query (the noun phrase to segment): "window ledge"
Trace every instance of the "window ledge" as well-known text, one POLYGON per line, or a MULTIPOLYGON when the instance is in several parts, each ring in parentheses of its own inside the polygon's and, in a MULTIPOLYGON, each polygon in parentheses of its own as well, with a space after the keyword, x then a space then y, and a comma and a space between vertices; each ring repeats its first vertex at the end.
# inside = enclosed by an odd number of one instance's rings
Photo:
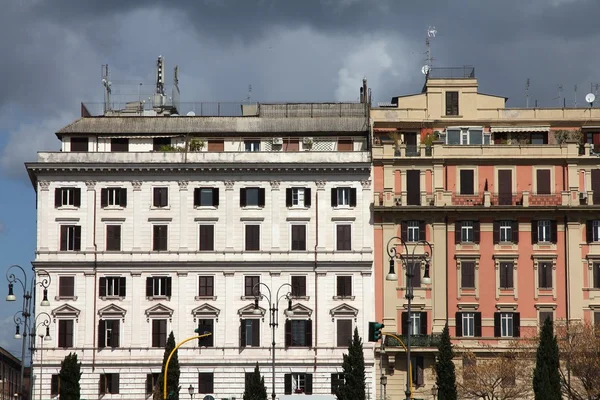
POLYGON ((108 205, 110 206, 102 207, 103 210, 124 210, 125 208, 126 207, 115 205, 108 205))
POLYGON ((260 293, 258 293, 257 296, 241 296, 240 299, 243 300, 253 300, 258 296, 260 296, 260 293))
POLYGON ((197 210, 216 210, 219 208, 216 206, 194 206, 194 209, 197 210))
POLYGON ((165 300, 169 301, 171 297, 169 296, 147 296, 146 299, 149 300, 165 300))
POLYGON ((289 211, 290 210, 309 210, 310 208, 311 207, 303 206, 290 206, 292 207, 287 207, 289 211))
POLYGON ((195 296, 195 300, 217 300, 217 296, 195 296))
POLYGON ((332 208, 335 210, 352 210, 356 208, 357 207, 345 206, 339 205, 335 207, 332 208))
POLYGON ((301 296, 297 296, 294 295, 290 296, 292 299, 297 300, 302 300, 306 301, 310 300, 310 296, 305 296, 307 295, 301 296))
POLYGON ((160 207, 154 206, 150 206, 150 210, 170 210, 171 208, 170 206, 160 207))
POLYGON ((100 296, 99 298, 102 300, 110 300, 108 301, 114 300, 118 300, 120 301, 124 299, 126 297, 124 296, 100 296))
POLYGON ((244 210, 261 210, 265 208, 263 205, 263 207, 257 206, 242 206, 241 209, 244 210))
POLYGON ((79 298, 76 296, 55 296, 55 298, 53 298, 57 301, 62 300, 70 300, 75 301, 79 298))
POLYGON ((333 300, 355 300, 355 296, 333 296, 333 300))
POLYGON ((587 288, 583 288, 583 291, 594 292, 600 292, 600 288, 595 288, 589 287, 587 288))
POLYGON ((59 210, 77 210, 81 207, 76 207, 72 205, 63 205, 65 206, 60 206, 56 208, 59 210))

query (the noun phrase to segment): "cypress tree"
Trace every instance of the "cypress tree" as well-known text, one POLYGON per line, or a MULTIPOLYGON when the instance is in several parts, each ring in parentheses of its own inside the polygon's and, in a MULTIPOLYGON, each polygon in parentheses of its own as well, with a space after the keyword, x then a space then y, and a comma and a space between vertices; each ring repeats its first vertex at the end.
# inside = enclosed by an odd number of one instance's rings
POLYGON ((438 357, 435 365, 436 377, 436 384, 438 388, 438 400, 457 400, 457 395, 455 366, 452 360, 454 356, 447 323, 446 324, 443 329, 440 343, 438 347, 438 357))
POLYGON ((261 376, 259 369, 258 362, 257 362, 253 373, 249 376, 245 389, 243 396, 243 400, 267 400, 267 392, 264 381, 264 377, 261 376))
MULTIPOLYGON (((167 376, 167 395, 169 400, 179 400, 179 392, 181 387, 179 386, 180 370, 178 359, 178 352, 176 351, 170 361, 167 376)), ((176 344, 173 332, 171 331, 167 340, 163 360, 161 372, 158 379, 157 392, 155 392, 154 400, 163 400, 164 377, 165 365, 171 352, 176 346, 176 344)))
POLYGON ((542 328, 536 356, 536 364, 533 376, 533 387, 536 400, 561 400, 561 388, 560 384, 561 380, 559 369, 559 351, 556 337, 553 332, 553 322, 547 317, 542 328))
POLYGON ((353 339, 349 344, 349 349, 348 354, 344 354, 342 366, 344 378, 344 383, 337 388, 335 394, 339 400, 365 400, 366 387, 365 372, 364 357, 362 340, 358 334, 357 328, 354 329, 353 339))
POLYGON ((78 361, 77 354, 73 353, 69 353, 61 363, 61 369, 59 374, 60 386, 60 399, 65 400, 80 400, 80 389, 81 365, 78 361))

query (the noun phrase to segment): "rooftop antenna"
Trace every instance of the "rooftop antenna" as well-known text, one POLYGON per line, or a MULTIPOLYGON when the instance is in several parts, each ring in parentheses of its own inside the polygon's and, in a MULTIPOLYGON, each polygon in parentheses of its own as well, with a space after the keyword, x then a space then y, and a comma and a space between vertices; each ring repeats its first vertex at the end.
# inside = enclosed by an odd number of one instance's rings
POLYGON ((165 78, 164 73, 164 58, 160 55, 157 60, 156 67, 156 90, 154 96, 153 107, 159 107, 164 106, 165 102, 164 79, 165 78))
POLYGON ((244 101, 249 102, 250 102, 251 98, 251 95, 252 87, 250 83, 248 86, 248 94, 246 98, 245 97, 244 101))
POLYGON ((591 108, 592 106, 593 108, 593 102, 595 101, 595 97, 596 97, 593 93, 589 92, 585 97, 586 102, 588 102, 591 108))
POLYGON ((527 78, 526 85, 526 107, 529 108, 529 104, 530 94, 529 95, 530 80, 531 79, 527 78))
POLYGON ((436 37, 437 31, 434 26, 429 26, 427 31, 426 44, 426 64, 422 67, 421 71, 424 75, 428 75, 432 67, 433 58, 431 55, 431 39, 436 37))
POLYGON ((558 87, 558 98, 557 96, 559 103, 559 108, 561 107, 562 101, 561 103, 562 93, 563 88, 562 84, 559 84, 558 87))
POLYGON ((576 109, 577 105, 577 87, 578 89, 577 85, 574 85, 574 106, 576 109))
POLYGON ((111 110, 110 95, 111 97, 111 86, 112 84, 110 80, 108 64, 103 64, 101 68, 102 83, 104 87, 104 114, 111 110))

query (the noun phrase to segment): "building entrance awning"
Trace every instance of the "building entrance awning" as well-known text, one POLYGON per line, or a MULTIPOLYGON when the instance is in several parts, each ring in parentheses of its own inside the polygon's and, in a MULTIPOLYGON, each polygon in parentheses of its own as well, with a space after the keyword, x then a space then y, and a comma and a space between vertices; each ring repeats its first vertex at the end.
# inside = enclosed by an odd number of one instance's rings
POLYGON ((513 133, 524 132, 549 132, 549 126, 491 126, 491 133, 500 133, 509 132, 513 133))

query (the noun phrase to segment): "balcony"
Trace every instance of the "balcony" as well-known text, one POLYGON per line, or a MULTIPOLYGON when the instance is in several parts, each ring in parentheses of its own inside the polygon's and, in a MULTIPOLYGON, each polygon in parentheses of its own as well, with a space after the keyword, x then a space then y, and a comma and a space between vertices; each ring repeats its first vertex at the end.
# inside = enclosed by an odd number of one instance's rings
MULTIPOLYGON (((441 341, 441 334, 431 334, 429 335, 411 335, 411 348, 415 347, 430 348, 437 348, 441 341)), ((403 350, 403 347, 396 338, 389 336, 385 336, 384 346, 388 347, 399 347, 403 350)), ((404 344, 406 344, 406 335, 397 334, 397 336, 401 338, 404 344)))

